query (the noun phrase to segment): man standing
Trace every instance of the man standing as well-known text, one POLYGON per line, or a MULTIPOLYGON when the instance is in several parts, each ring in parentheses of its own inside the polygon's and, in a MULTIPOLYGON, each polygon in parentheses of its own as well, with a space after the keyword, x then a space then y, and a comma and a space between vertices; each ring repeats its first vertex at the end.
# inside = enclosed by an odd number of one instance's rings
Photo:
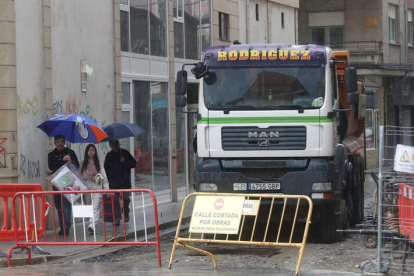
MULTIPOLYGON (((108 178, 109 184, 110 189, 131 189, 131 169, 136 168, 137 163, 133 156, 125 149, 121 149, 118 140, 114 140, 109 142, 110 148, 112 149, 106 156, 104 164, 104 168, 106 172, 108 178)), ((125 222, 129 222, 129 215, 130 193, 124 193, 123 198, 123 208, 125 215, 125 222)), ((121 218, 121 214, 116 214, 116 222, 118 225, 121 218)))
MULTIPOLYGON (((78 167, 79 167, 79 162, 76 155, 74 151, 65 147, 65 139, 63 135, 59 134, 54 137, 54 141, 55 149, 48 154, 48 165, 50 170, 54 173, 63 165, 68 162, 72 163, 78 167)), ((60 229, 59 235, 68 235, 72 222, 71 220, 72 210, 70 202, 63 196, 59 195, 54 195, 54 203, 58 213, 60 229), (62 217, 62 197, 63 199, 63 213, 64 217, 62 217), (64 231, 63 225, 66 229, 64 231)), ((53 186, 54 192, 59 190, 53 186)))

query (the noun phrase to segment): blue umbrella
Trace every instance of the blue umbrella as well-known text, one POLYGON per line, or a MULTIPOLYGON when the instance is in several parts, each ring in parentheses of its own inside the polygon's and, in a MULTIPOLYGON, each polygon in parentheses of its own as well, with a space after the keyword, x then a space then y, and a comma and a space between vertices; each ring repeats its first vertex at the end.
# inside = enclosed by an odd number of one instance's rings
POLYGON ((54 137, 59 134, 62 134, 65 138, 65 140, 74 143, 98 143, 108 136, 91 118, 73 113, 69 114, 64 113, 60 113, 54 115, 49 119, 44 122, 37 127, 44 131, 49 137, 54 137))
POLYGON ((146 133, 146 131, 140 127, 136 125, 129 123, 128 123, 117 122, 110 125, 103 127, 103 130, 108 134, 108 138, 107 138, 102 141, 110 141, 124 138, 133 137, 134 137, 141 134, 146 133))

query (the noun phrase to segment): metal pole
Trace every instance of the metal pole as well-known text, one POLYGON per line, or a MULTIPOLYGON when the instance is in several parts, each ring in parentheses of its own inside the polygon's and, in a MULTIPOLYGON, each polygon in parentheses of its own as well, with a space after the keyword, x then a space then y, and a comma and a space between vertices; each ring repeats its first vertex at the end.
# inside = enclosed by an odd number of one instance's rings
POLYGON ((383 176, 383 160, 384 138, 384 126, 380 126, 379 152, 379 172, 378 193, 378 198, 377 202, 378 206, 378 250, 377 255, 378 269, 378 273, 381 273, 381 261, 382 236, 382 198, 383 176))

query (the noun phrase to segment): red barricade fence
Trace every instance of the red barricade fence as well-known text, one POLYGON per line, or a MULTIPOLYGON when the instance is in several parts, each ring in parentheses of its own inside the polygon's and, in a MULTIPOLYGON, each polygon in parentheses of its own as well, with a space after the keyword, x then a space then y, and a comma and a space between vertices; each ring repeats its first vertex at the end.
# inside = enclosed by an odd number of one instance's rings
POLYGON ((29 247, 42 245, 53 246, 96 245, 153 245, 157 246, 158 265, 161 266, 161 261, 158 216, 157 202, 155 194, 147 189, 128 189, 124 190, 95 190, 73 191, 28 191, 15 193, 12 202, 12 231, 16 245, 10 248, 8 252, 8 265, 11 266, 11 256, 13 249, 24 248, 28 251, 28 262, 31 263, 31 253, 29 247), (70 231, 64 227, 58 233, 59 221, 56 217, 58 210, 54 207, 56 194, 60 199, 63 224, 65 226, 64 201, 68 202, 72 210, 71 227, 70 231), (148 226, 145 204, 147 198, 152 199, 155 241, 149 241, 147 232, 148 226), (53 224, 50 231, 45 231, 47 216, 51 216, 53 224), (138 240, 137 232, 142 230, 145 235, 145 241, 138 240), (50 210, 45 199, 47 195, 51 195, 52 202, 50 210), (129 203, 130 203, 130 216, 127 212, 129 203), (37 235, 31 234, 37 228, 37 235), (139 201, 142 207, 137 205, 139 201), (143 226, 139 230, 138 225, 143 226))
POLYGON ((399 223, 400 233, 408 236, 411 241, 414 242, 414 188, 408 185, 400 183, 399 186, 398 202, 399 212, 399 223))
MULTIPOLYGON (((49 207, 44 198, 41 196, 32 197, 31 204, 27 201, 20 201, 20 203, 17 207, 16 216, 10 216, 10 209, 13 197, 19 192, 26 191, 30 192, 35 191, 43 191, 43 188, 41 184, 0 184, 0 209, 3 215, 3 223, 0 229, 0 241, 14 241, 16 234, 19 239, 35 240, 35 233, 38 237, 44 234, 45 228, 45 211, 49 207), (37 216, 38 220, 33 219, 37 216)), ((4 252, 0 251, 0 256, 7 256, 4 252)), ((29 254, 29 260, 32 258, 29 254)))
POLYGON ((25 239, 27 234, 30 241, 34 239, 35 232, 37 232, 37 236, 43 235, 45 228, 45 216, 43 215, 48 207, 48 205, 45 200, 44 196, 38 195, 34 197, 30 204, 28 201, 20 201, 16 211, 17 216, 12 218, 12 220, 9 219, 9 208, 13 198, 16 194, 23 191, 28 192, 43 191, 41 184, 0 184, 0 197, 3 204, 4 208, 0 209, 4 214, 3 224, 0 230, 0 241, 11 241, 15 239, 15 235, 16 233, 19 239, 25 239), (37 215, 38 221, 32 219, 37 215))

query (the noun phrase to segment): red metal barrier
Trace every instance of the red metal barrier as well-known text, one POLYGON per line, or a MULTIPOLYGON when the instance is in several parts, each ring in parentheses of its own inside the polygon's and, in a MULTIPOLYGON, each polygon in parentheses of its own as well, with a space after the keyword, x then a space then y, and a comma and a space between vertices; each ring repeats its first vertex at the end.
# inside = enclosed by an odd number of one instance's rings
MULTIPOLYGON (((159 236, 158 215, 157 202, 156 197, 153 192, 147 189, 129 189, 127 190, 98 190, 76 191, 53 191, 31 192, 20 192, 14 195, 12 205, 12 213, 13 219, 17 216, 17 208, 21 198, 34 198, 38 197, 43 198, 47 195, 61 195, 61 201, 68 200, 63 195, 81 194, 80 200, 71 202, 73 214, 72 225, 73 232, 63 232, 63 238, 58 237, 56 227, 55 210, 44 213, 46 218, 47 214, 53 216, 53 230, 43 233, 37 236, 32 240, 27 238, 20 239, 16 225, 16 220, 12 219, 16 245, 10 248, 8 252, 8 265, 11 265, 10 260, 12 251, 17 248, 26 248, 28 251, 28 257, 30 261, 30 253, 29 246, 48 245, 48 246, 83 245, 154 245, 157 247, 158 265, 161 266, 160 242, 159 236), (147 223, 145 207, 145 194, 149 195, 152 200, 153 205, 155 236, 155 241, 148 241, 147 232, 147 223), (142 208, 144 224, 145 241, 138 241, 137 236, 137 218, 135 208, 135 204, 136 193, 140 193, 142 198, 142 208), (125 210, 121 206, 131 194, 131 220, 126 215, 125 210), (108 217, 108 210, 104 210, 104 202, 108 203, 108 200, 104 201, 104 195, 109 195, 110 201, 110 205, 106 206, 112 214, 112 221, 105 221, 105 216, 108 217), (120 223, 120 219, 115 216, 117 197, 121 207, 121 214, 122 223, 120 223), (101 201, 99 213, 100 217, 99 221, 95 221, 93 211, 97 210, 96 203, 101 201), (132 233, 134 237, 132 241, 128 239, 128 233, 132 233), (87 235, 89 228, 94 229, 87 235), (86 223, 86 219, 91 217, 90 221, 86 223), (106 223, 111 223, 112 225, 107 227, 106 223), (87 205, 88 197, 91 197, 87 205), (92 227, 86 225, 92 225, 92 227)), ((27 228, 22 228, 24 234, 27 228)))
POLYGON ((400 183, 399 186, 398 204, 399 210, 399 221, 400 233, 408 236, 411 241, 414 241, 414 188, 405 184, 400 183))
POLYGON ((0 198, 2 199, 4 207, 3 209, 4 217, 3 225, 0 229, 0 241, 10 241, 15 240, 15 233, 19 239, 25 239, 27 234, 30 239, 34 239, 35 231, 38 237, 42 236, 45 230, 45 216, 40 214, 44 214, 47 207, 48 206, 43 196, 38 195, 33 198, 26 198, 25 201, 20 200, 18 206, 17 217, 12 217, 12 220, 9 219, 9 203, 16 194, 20 192, 28 192, 43 191, 43 188, 41 184, 0 184, 0 198), (34 221, 34 211, 37 215, 38 221, 34 221))

